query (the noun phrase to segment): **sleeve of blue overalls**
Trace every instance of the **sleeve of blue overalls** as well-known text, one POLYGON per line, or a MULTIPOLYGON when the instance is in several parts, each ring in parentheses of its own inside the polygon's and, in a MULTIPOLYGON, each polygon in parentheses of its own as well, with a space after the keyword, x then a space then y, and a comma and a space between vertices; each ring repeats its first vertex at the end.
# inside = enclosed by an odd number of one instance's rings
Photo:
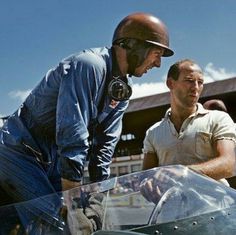
POLYGON ((96 58, 86 58, 86 56, 81 56, 83 57, 67 64, 63 64, 65 72, 61 82, 58 98, 57 110, 56 137, 58 147, 59 159, 59 166, 62 178, 65 178, 74 181, 80 181, 83 174, 84 166, 88 151, 89 146, 88 139, 89 136, 88 127, 92 112, 93 98, 96 94, 103 72, 100 68, 104 68, 104 64, 99 65, 99 63, 104 63, 102 60, 96 61, 96 58))
POLYGON ((105 118, 100 122, 98 124, 94 134, 93 150, 90 156, 89 167, 90 180, 95 181, 102 180, 108 178, 110 174, 110 165, 112 160, 112 156, 115 148, 120 136, 122 129, 122 119, 124 112, 128 105, 128 101, 118 102, 118 105, 114 108, 112 107, 110 98, 107 97, 103 111, 103 113, 107 114, 105 118))

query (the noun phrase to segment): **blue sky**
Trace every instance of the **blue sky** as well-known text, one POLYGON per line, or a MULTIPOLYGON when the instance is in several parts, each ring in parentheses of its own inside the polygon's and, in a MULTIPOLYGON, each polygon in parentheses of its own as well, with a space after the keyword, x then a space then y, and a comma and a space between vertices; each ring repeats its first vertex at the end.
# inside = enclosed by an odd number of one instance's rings
POLYGON ((140 11, 154 14, 164 21, 169 30, 171 48, 175 51, 175 56, 168 58, 163 58, 161 68, 152 70, 142 78, 133 78, 134 86, 134 98, 141 95, 148 95, 167 91, 164 81, 168 69, 171 64, 180 59, 189 58, 196 60, 204 70, 206 77, 206 82, 228 78, 236 76, 235 56, 236 52, 236 32, 235 28, 236 0, 126 0, 121 1, 105 0, 44 0, 38 1, 30 0, 1 1, 0 18, 0 115, 10 114, 16 110, 26 95, 41 79, 50 68, 56 66, 60 60, 75 52, 91 47, 110 46, 114 29, 121 19, 131 13, 140 11))

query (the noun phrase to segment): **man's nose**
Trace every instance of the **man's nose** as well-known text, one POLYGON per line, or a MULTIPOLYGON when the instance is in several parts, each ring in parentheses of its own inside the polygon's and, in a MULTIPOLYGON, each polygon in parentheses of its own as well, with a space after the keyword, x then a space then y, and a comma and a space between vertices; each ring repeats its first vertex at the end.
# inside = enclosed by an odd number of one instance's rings
POLYGON ((161 65, 161 57, 160 57, 156 59, 154 64, 156 68, 157 67, 160 67, 161 65))
POLYGON ((199 89, 199 84, 197 80, 192 82, 192 87, 195 89, 199 89))

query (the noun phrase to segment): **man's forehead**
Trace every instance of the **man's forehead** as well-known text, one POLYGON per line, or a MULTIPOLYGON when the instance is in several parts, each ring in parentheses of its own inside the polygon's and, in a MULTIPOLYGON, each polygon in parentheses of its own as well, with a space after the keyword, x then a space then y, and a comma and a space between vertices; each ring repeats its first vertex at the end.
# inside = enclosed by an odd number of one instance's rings
POLYGON ((189 61, 184 61, 186 62, 181 63, 179 69, 180 67, 180 71, 190 71, 202 73, 202 70, 199 65, 189 61))

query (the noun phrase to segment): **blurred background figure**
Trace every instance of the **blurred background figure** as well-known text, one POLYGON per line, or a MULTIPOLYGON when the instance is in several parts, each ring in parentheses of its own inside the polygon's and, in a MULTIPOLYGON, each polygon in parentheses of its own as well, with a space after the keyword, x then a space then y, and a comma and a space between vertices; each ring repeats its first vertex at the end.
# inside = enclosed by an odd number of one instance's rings
POLYGON ((205 109, 212 110, 217 110, 227 112, 227 109, 223 101, 219 99, 213 99, 209 100, 205 102, 204 102, 203 106, 205 109))

